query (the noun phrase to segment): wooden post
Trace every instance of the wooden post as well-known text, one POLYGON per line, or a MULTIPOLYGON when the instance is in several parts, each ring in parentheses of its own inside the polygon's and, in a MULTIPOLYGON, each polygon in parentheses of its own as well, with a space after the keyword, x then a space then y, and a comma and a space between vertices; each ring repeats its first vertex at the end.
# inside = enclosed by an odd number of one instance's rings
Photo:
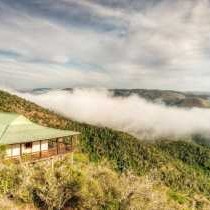
POLYGON ((42 155, 41 148, 41 139, 40 141, 40 159, 42 155))
POLYGON ((22 155, 22 144, 20 142, 20 158, 22 155))
POLYGON ((58 156, 58 151, 59 153, 58 148, 58 139, 56 139, 56 144, 57 150, 57 154, 58 156))
POLYGON ((33 151, 32 153, 33 147, 33 142, 30 144, 32 144, 31 147, 31 156, 30 158, 32 161, 33 157, 33 151))
POLYGON ((11 146, 11 158, 13 155, 13 143, 11 146))

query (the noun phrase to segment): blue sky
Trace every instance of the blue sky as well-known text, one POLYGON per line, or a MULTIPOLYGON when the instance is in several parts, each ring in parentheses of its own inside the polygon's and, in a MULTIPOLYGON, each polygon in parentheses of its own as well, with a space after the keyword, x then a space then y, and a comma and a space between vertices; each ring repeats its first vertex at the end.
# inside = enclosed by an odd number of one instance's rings
POLYGON ((25 88, 51 87, 55 88, 70 87, 96 87, 119 88, 149 88, 168 89, 210 91, 210 0, 96 0, 0 0, 0 86, 7 86, 20 89, 25 88))

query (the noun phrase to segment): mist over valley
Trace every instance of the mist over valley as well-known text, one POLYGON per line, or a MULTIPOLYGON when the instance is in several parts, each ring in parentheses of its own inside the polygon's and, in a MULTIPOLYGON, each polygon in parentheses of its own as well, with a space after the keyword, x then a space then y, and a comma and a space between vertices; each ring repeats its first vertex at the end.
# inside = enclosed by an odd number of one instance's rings
POLYGON ((141 139, 155 140, 162 137, 165 138, 177 139, 183 137, 199 134, 201 134, 207 137, 210 135, 210 102, 208 93, 204 94, 187 93, 175 91, 149 90, 139 89, 129 90, 117 89, 113 90, 88 88, 72 89, 70 88, 61 90, 45 89, 46 88, 24 92, 20 92, 17 94, 44 107, 63 115, 68 118, 81 122, 83 122, 99 126, 107 127, 127 132, 141 139))

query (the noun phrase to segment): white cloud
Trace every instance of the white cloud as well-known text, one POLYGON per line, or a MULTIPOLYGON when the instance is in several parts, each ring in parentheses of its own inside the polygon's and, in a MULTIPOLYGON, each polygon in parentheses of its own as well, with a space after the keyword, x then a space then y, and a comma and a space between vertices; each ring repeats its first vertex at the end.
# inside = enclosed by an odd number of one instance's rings
POLYGON ((108 82, 109 78, 101 72, 96 72, 92 71, 87 74, 83 73, 79 69, 72 67, 65 68, 60 65, 51 64, 38 64, 34 65, 33 63, 12 61, 5 61, 0 63, 0 83, 7 86, 19 89, 27 87, 26 84, 30 87, 34 88, 37 87, 37 80, 41 87, 51 87, 49 86, 58 87, 63 87, 63 84, 65 87, 72 86, 77 86, 75 85, 82 86, 80 85, 90 86, 89 82, 96 85, 102 84, 108 82), (7 83, 5 79, 3 78, 7 78, 7 83))
MULTIPOLYGON (((71 12, 71 8, 70 3, 77 3, 82 8, 92 11, 93 18, 99 17, 105 20, 113 19, 117 23, 123 22, 127 28, 121 32, 121 28, 119 25, 119 33, 111 32, 99 32, 91 25, 87 28, 82 28, 79 24, 74 26, 62 24, 49 18, 27 13, 23 11, 19 11, 4 5, 4 9, 9 15, 4 14, 1 18, 0 27, 0 49, 14 51, 22 54, 22 57, 16 59, 15 66, 5 60, 0 62, 0 76, 3 78, 7 72, 13 71, 14 76, 20 77, 19 69, 24 72, 34 81, 33 84, 39 86, 44 84, 38 80, 40 72, 45 79, 48 85, 60 86, 73 83, 95 85, 93 84, 109 87, 138 87, 176 89, 196 89, 205 90, 210 88, 209 83, 210 76, 208 76, 209 68, 208 58, 210 49, 209 43, 210 35, 210 3, 208 0, 194 1, 183 1, 179 0, 175 1, 163 0, 153 6, 146 7, 141 10, 130 11, 130 10, 106 7, 92 1, 78 0, 62 0, 59 6, 66 6, 66 11, 71 12), (94 65, 100 67, 87 72, 85 65, 72 68, 65 65, 67 62, 76 60, 80 63, 94 65), (59 72, 59 77, 52 75, 52 72, 59 72), (42 71, 36 70, 43 67, 42 71), (190 77, 187 82, 185 77, 190 77), (46 61, 46 65, 40 63, 46 61)), ((49 1, 49 8, 55 4, 55 1, 49 1)), ((40 5, 44 2, 40 1, 40 5)))

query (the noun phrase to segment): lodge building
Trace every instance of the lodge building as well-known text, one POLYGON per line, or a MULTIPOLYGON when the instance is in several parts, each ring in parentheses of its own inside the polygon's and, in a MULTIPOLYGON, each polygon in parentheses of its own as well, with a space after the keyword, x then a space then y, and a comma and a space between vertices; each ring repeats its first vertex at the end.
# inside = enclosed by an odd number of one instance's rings
POLYGON ((20 159, 25 158, 32 160, 37 160, 46 158, 50 158, 57 155, 61 155, 66 153, 73 152, 76 143, 78 139, 79 132, 75 132, 73 131, 56 129, 42 126, 34 123, 29 120, 25 117, 17 114, 0 112, 0 145, 5 145, 6 149, 6 155, 5 153, 6 158, 16 159, 20 159))

